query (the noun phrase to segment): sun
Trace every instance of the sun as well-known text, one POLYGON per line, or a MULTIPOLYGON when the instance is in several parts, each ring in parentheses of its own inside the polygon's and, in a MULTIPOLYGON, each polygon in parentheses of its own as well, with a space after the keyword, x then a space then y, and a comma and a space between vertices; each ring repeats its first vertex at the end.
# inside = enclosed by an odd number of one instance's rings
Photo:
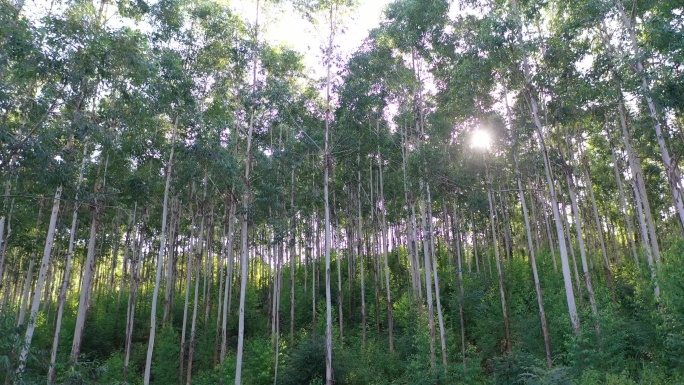
POLYGON ((477 129, 472 133, 471 138, 471 148, 475 148, 487 150, 491 147, 491 137, 489 132, 483 129, 477 129))

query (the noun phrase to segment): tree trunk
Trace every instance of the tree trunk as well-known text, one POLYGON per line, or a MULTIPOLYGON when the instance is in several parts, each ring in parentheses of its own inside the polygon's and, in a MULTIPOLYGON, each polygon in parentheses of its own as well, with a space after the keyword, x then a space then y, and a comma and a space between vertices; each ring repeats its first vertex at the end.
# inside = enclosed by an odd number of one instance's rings
POLYGON ((169 229, 169 250, 166 263, 166 277, 164 301, 164 309, 162 323, 162 327, 166 327, 171 322, 173 303, 174 285, 176 274, 177 253, 175 252, 176 240, 176 235, 180 213, 180 202, 176 199, 174 199, 171 204, 171 217, 169 229))
POLYGON ((176 132, 179 121, 178 115, 176 115, 172 136, 171 149, 166 171, 166 181, 163 202, 163 208, 160 241, 160 246, 157 258, 156 267, 155 284, 152 297, 150 325, 150 330, 144 375, 144 384, 148 385, 150 380, 152 360, 156 331, 156 325, 157 307, 159 288, 161 280, 161 274, 163 267, 163 258, 166 247, 166 238, 169 194, 170 188, 176 132))
POLYGON ((115 275, 116 266, 118 261, 120 234, 119 232, 120 230, 119 218, 117 214, 114 224, 115 229, 114 230, 113 248, 112 252, 111 265, 109 277, 108 290, 108 295, 112 294, 114 289, 115 275))
POLYGON ((510 353, 512 349, 508 316, 507 304, 506 302, 504 282, 499 253, 497 238, 496 225, 497 215, 493 205, 493 200, 489 178, 487 177, 488 188, 487 189, 490 213, 490 220, 495 261, 499 286, 499 290, 502 308, 505 337, 505 347, 507 352, 510 353))
POLYGON ((3 204, 3 214, 0 218, 0 289, 3 289, 4 279, 5 255, 4 249, 7 241, 7 237, 5 237, 5 227, 7 220, 8 215, 7 214, 8 208, 7 201, 9 197, 11 188, 11 178, 8 179, 5 185, 5 190, 3 204))
POLYGON ((594 292, 586 256, 581 225, 581 220, 579 214, 579 210, 576 196, 575 187, 570 170, 566 170, 566 175, 571 203, 571 207, 573 216, 573 220, 576 232, 578 245, 580 252, 583 274, 592 313, 595 318, 597 332, 599 331, 598 312, 594 292))
POLYGON ((232 281, 234 258, 233 244, 234 238, 234 227, 236 212, 236 202, 234 202, 232 194, 228 199, 229 210, 228 219, 228 230, 226 250, 227 252, 227 267, 224 288, 223 307, 221 333, 221 345, 220 362, 223 367, 227 351, 227 323, 230 305, 229 300, 232 290, 232 281))
MULTIPOLYGON (((429 330, 430 342, 430 359, 431 367, 436 366, 435 339, 436 335, 435 330, 434 314, 432 288, 432 271, 430 253, 430 248, 428 243, 429 229, 427 223, 427 216, 425 207, 425 203, 421 198, 420 206, 422 222, 424 266, 425 281, 426 289, 429 330)), ((422 180, 420 180, 421 189, 422 191, 423 184, 422 180)))
POLYGON ((74 205, 68 248, 62 282, 58 299, 58 306, 55 324, 55 330, 48 373, 47 383, 50 384, 54 381, 56 357, 61 333, 61 326, 62 320, 70 278, 70 273, 77 226, 77 222, 79 203, 79 193, 82 183, 87 159, 86 152, 84 152, 76 188, 76 193, 74 199, 74 205))
POLYGON ((295 306, 295 279, 296 257, 295 251, 296 239, 296 212, 294 204, 295 188, 295 169, 293 166, 291 173, 290 209, 291 210, 290 225, 289 250, 290 262, 290 328, 289 332, 290 336, 290 343, 293 344, 294 342, 295 306))
POLYGON ((463 374, 465 377, 467 372, 466 359, 466 345, 465 324, 465 320, 463 306, 464 293, 463 282, 463 268, 461 248, 461 233, 456 210, 456 204, 454 201, 453 205, 452 228, 453 228, 456 253, 458 261, 457 260, 458 270, 459 296, 458 300, 459 310, 459 317, 461 337, 461 348, 462 360, 463 374))
MULTIPOLYGON (((357 203, 358 207, 357 224, 357 246, 360 269, 361 308, 362 324, 362 347, 366 348, 367 332, 367 313, 365 297, 365 264, 363 248, 363 233, 362 226, 363 222, 362 215, 361 192, 361 172, 358 168, 357 175, 357 203)), ((357 166, 359 163, 359 157, 357 154, 357 166)))
MULTIPOLYGON (((584 307, 583 300, 583 295, 581 281, 580 277, 573 244, 570 229, 570 221, 565 214, 562 216, 567 244, 572 262, 572 266, 574 274, 575 282, 575 289, 577 292, 578 300, 579 298, 580 307, 584 307)), ((560 199, 561 213, 567 213, 567 206, 564 198, 561 194, 560 199)), ((559 182, 559 189, 562 189, 562 184, 561 186, 559 182)))
MULTIPOLYGON (((192 261, 194 257, 194 251, 195 215, 192 209, 192 205, 190 205, 189 210, 191 219, 189 243, 189 250, 187 253, 187 261, 185 283, 185 297, 181 335, 179 369, 179 385, 182 385, 183 381, 184 365, 185 359, 186 337, 187 323, 189 302, 190 284, 191 286, 193 265, 192 261)), ((194 195, 194 184, 193 182, 192 191, 192 195, 194 195)))
MULTIPOLYGON (((20 308, 16 326, 20 326, 24 325, 26 311, 30 297, 33 279, 33 272, 35 265, 35 257, 36 251, 31 251, 29 266, 24 284, 24 289, 20 303, 20 308)), ((39 241, 39 235, 42 222, 42 216, 44 204, 42 197, 39 204, 39 209, 36 224, 36 235, 34 240, 36 245, 39 241)))
POLYGON ((442 355, 442 363, 444 367, 444 371, 446 374, 448 369, 447 358, 446 337, 441 304, 438 272, 434 244, 434 238, 433 236, 434 232, 432 220, 433 215, 430 188, 429 184, 426 184, 427 198, 429 223, 428 232, 432 267, 435 290, 435 295, 438 317, 438 322, 440 334, 440 339, 442 355))
MULTIPOLYGON (((253 107, 251 111, 246 141, 245 156, 245 172, 243 182, 243 186, 242 207, 243 211, 241 221, 241 240, 242 244, 241 263, 241 282, 239 312, 238 339, 236 366, 235 385, 241 385, 242 377, 242 367, 244 344, 244 329, 245 303, 247 287, 249 254, 248 233, 250 200, 251 196, 250 185, 250 169, 252 158, 252 138, 254 130, 254 124, 255 112, 253 107)), ((252 93, 254 94, 256 90, 257 70, 257 54, 253 51, 252 66, 252 93)), ((259 9, 260 0, 256 1, 256 10, 254 34, 254 43, 258 43, 259 9)))
MULTIPOLYGON (((195 295, 192 302, 192 320, 190 326, 190 342, 188 345, 188 368, 185 379, 185 384, 190 385, 192 382, 192 362, 195 352, 195 338, 197 334, 197 310, 199 299, 199 292, 200 270, 202 266, 202 245, 204 234, 200 229, 200 248, 199 246, 200 251, 197 255, 197 263, 195 263, 195 295)), ((194 254, 189 257, 194 259, 194 254)))
POLYGON ((55 193, 53 200, 53 205, 47 235, 36 288, 35 289, 30 311, 28 323, 23 346, 20 354, 19 363, 17 370, 17 374, 20 378, 23 374, 35 328, 42 294, 50 261, 50 256, 54 239, 55 230, 61 201, 62 185, 60 184, 55 193))
MULTIPOLYGON (((82 335, 85 325, 87 310, 89 306, 91 282, 95 271, 95 247, 97 231, 99 221, 101 206, 97 200, 93 203, 92 216, 86 261, 83 267, 83 277, 80 292, 79 305, 76 319, 75 328, 70 358, 72 361, 77 362, 80 351, 82 335)), ((96 186, 96 194, 100 188, 96 186)))
POLYGON ((326 92, 325 129, 325 137, 323 163, 324 161, 324 205, 325 227, 325 271, 326 313, 325 352, 326 374, 326 385, 333 385, 334 379, 332 364, 332 315, 331 292, 331 269, 330 265, 331 241, 331 227, 329 193, 329 177, 332 166, 332 154, 330 148, 330 99, 331 77, 331 68, 334 34, 334 19, 333 4, 330 4, 329 15, 330 31, 326 64, 327 69, 326 92))
MULTIPOLYGON (((133 247, 131 259, 131 277, 129 287, 126 328, 125 345, 123 372, 124 383, 127 379, 129 362, 132 349, 132 339, 134 324, 136 303, 138 294, 138 289, 140 281, 140 274, 142 262, 142 224, 141 224, 136 232, 134 236, 133 247)), ((135 223, 135 218, 137 206, 134 209, 134 216, 133 223, 135 223)))
POLYGON ((473 253, 475 261, 476 268, 476 272, 479 276, 480 272, 480 265, 478 249, 477 242, 477 233, 475 227, 474 214, 471 210, 471 217, 472 235, 473 249, 473 253))
POLYGON ((382 154, 379 154, 378 163, 379 161, 379 200, 381 203, 380 212, 381 222, 381 244, 384 263, 386 292, 387 300, 387 309, 389 341, 389 349, 392 354, 394 351, 394 340, 393 333, 394 329, 393 310, 393 305, 391 296, 390 273, 388 261, 387 227, 386 220, 384 196, 383 165, 382 154))

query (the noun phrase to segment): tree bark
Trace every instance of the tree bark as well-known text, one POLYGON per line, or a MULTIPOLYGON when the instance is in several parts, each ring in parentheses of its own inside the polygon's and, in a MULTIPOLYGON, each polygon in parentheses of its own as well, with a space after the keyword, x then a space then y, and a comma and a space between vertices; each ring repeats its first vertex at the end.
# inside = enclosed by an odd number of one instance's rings
POLYGON ((58 306, 55 324, 55 330, 51 352, 50 365, 49 364, 47 383, 50 384, 54 381, 56 357, 61 333, 61 325, 69 283, 72 259, 76 233, 79 202, 79 193, 82 183, 84 175, 85 167, 87 160, 86 152, 84 152, 76 188, 76 193, 74 199, 74 205, 68 248, 62 282, 58 299, 58 306))
MULTIPOLYGON (((362 214, 361 191, 361 172, 359 167, 357 174, 357 203, 358 207, 357 220, 357 253, 359 258, 360 272, 361 308, 362 324, 362 347, 366 348, 367 332, 367 313, 365 297, 365 264, 363 248, 363 232, 362 227, 363 221, 362 214)), ((357 154, 357 165, 359 165, 359 157, 357 154)))
POLYGON ((444 372, 447 373, 448 367, 447 358, 446 337, 440 295, 440 290, 437 263, 434 244, 434 232, 432 218, 433 218, 431 194, 429 184, 426 184, 429 224, 428 228, 429 232, 428 234, 434 283, 435 287, 435 296, 437 308, 438 319, 438 323, 440 334, 440 338, 442 358, 442 363, 444 368, 444 372))
POLYGON ((466 344, 465 319, 463 305, 464 296, 463 279, 463 268, 461 248, 461 234, 456 208, 456 204, 454 201, 453 206, 452 226, 455 244, 457 259, 459 291, 458 306, 459 304, 459 317, 461 337, 461 349, 463 373, 465 377, 467 372, 466 357, 466 344))
POLYGON ((221 334, 221 343, 220 362, 222 366, 224 363, 227 351, 227 323, 230 307, 229 301, 232 290, 232 284, 234 253, 233 249, 234 241, 234 228, 236 212, 236 203, 231 195, 228 199, 229 210, 228 219, 228 230, 226 250, 227 254, 227 264, 224 288, 221 334))
MULTIPOLYGON (((185 283, 185 296, 181 336, 180 350, 179 369, 179 385, 182 385, 183 381, 184 367, 185 358, 186 338, 187 324, 189 301, 190 288, 192 277, 194 251, 195 215, 190 204, 189 210, 191 219, 189 243, 189 250, 187 253, 187 261, 185 283)), ((194 195, 194 184, 193 182, 192 191, 192 195, 194 195)))
POLYGON ((159 288, 161 280, 161 275, 163 267, 163 258, 166 247, 166 238, 169 194, 172 175, 172 170, 176 133, 179 121, 178 115, 176 115, 173 130, 170 155, 166 171, 166 181, 163 202, 163 208, 160 241, 160 246, 157 258, 156 266, 155 285, 153 291, 151 309, 150 330, 144 375, 144 385, 148 385, 150 380, 152 360, 156 331, 156 325, 157 307, 159 288))
MULTIPOLYGON (((136 304, 140 279, 140 274, 142 262, 142 223, 138 228, 134 237, 132 254, 131 259, 131 277, 129 287, 126 328, 125 346, 123 372, 123 380, 127 380, 130 357, 132 349, 132 339, 134 324, 136 304)), ((135 219, 137 208, 137 203, 134 209, 134 217, 133 222, 135 225, 135 219)))
MULTIPOLYGON (((247 287, 249 255, 248 232, 249 220, 250 198, 251 194, 250 187, 250 169, 252 158, 252 138, 254 130, 254 118, 255 112, 253 107, 251 111, 246 141, 245 158, 245 172, 243 182, 243 186, 242 207, 243 211, 241 221, 241 240, 242 244, 241 263, 241 278, 238 333, 238 341, 236 363, 235 385, 241 385, 242 379, 242 366, 244 346, 245 308, 245 303, 247 287)), ((257 54, 253 52, 252 67, 252 93, 256 92, 257 64, 257 54)), ((259 8, 260 0, 256 1, 256 12, 254 34, 254 42, 258 44, 259 8)))
POLYGON ((598 312, 594 292, 586 256, 581 225, 581 220, 579 214, 579 210, 577 202, 575 185, 570 171, 566 169, 566 175, 571 203, 571 207, 573 216, 573 220, 576 232, 578 245, 580 252, 583 274, 592 313, 595 318, 597 333, 599 329, 598 312))
MULTIPOLYGON (((70 357, 72 361, 76 362, 80 353, 81 341, 86 319, 87 309, 88 309, 91 295, 90 290, 95 268, 95 246, 101 208, 100 203, 96 200, 93 204, 90 231, 86 261, 83 267, 83 277, 80 292, 79 305, 76 319, 75 328, 70 357)), ((100 188, 96 186, 96 194, 100 188)))
POLYGON ((491 187, 488 175, 487 177, 487 189, 490 213, 490 222, 491 226, 493 247, 499 287, 499 291, 502 308, 503 319, 504 323, 505 341, 505 347, 507 352, 510 353, 512 348, 507 306, 505 294, 505 289, 498 246, 497 238, 496 225, 497 215, 493 205, 493 199, 491 191, 491 187))
MULTIPOLYGON (((435 329, 433 301, 432 286, 432 271, 430 253, 430 248, 428 243, 429 231, 427 223, 425 203, 421 198, 420 206, 422 222, 424 266, 425 279, 429 329, 430 345, 430 359, 431 367, 436 366, 435 339, 436 336, 435 329)), ((422 191, 423 184, 422 179, 420 182, 422 191)))
POLYGON ((60 184, 57 189, 53 201, 53 205, 47 235, 37 283, 32 301, 26 333, 19 359, 19 364, 17 369, 17 373, 20 378, 23 374, 37 320, 37 316, 40 305, 42 294, 50 261, 50 256, 54 239, 55 230, 61 201, 62 185, 60 184))
POLYGON ((378 163, 379 161, 379 202, 381 202, 380 212, 381 234, 381 244, 384 264, 386 293, 387 301, 387 306, 389 349, 392 354, 395 350, 393 333, 394 329, 393 306, 391 295, 390 274, 388 259, 387 229, 385 209, 384 194, 383 167, 382 155, 379 153, 378 163))

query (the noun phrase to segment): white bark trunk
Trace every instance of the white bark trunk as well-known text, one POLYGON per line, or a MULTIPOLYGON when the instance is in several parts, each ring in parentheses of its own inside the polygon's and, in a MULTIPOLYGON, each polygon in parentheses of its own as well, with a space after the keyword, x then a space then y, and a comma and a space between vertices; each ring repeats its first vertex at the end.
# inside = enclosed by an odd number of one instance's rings
POLYGON ((79 191, 81 187, 84 175, 87 158, 87 152, 84 151, 83 157, 80 169, 79 176, 76 187, 76 193, 74 199, 74 206, 70 231, 70 235, 64 271, 58 301, 58 306, 55 324, 55 330, 48 373, 47 383, 52 384, 55 374, 55 366, 61 331, 62 320, 70 278, 70 273, 77 226, 77 222, 79 203, 79 191))
POLYGON ((221 343, 220 362, 223 366, 227 352, 227 323, 229 311, 229 300, 232 289, 232 280, 234 255, 233 248, 234 233, 235 213, 235 202, 230 198, 229 206, 230 205, 228 217, 228 233, 226 243, 226 252, 227 264, 224 288, 221 331, 221 343))
POLYGON ((507 305, 506 300, 504 283, 498 246, 498 242, 496 228, 496 220, 497 216, 493 204, 493 200, 489 178, 487 176, 487 182, 488 184, 487 189, 490 213, 490 220, 492 235, 492 245, 494 249, 494 255, 498 281, 500 298, 501 302, 504 325, 506 351, 510 353, 512 348, 511 344, 507 305))
POLYGON ((150 380, 152 360, 156 331, 156 325, 157 307, 159 288, 161 280, 161 275, 163 267, 163 258, 166 247, 166 238, 169 194, 170 188, 176 132, 179 121, 178 115, 176 115, 173 130, 170 154, 166 172, 166 181, 164 193, 162 219, 160 241, 160 246, 157 258, 156 267, 155 285, 153 291, 151 309, 150 330, 144 375, 144 384, 148 385, 150 380))
POLYGON ((53 244, 56 225, 61 201, 62 185, 60 184, 55 193, 51 215, 42 259, 37 283, 32 301, 26 333, 19 360, 19 365, 17 369, 17 374, 21 377, 24 371, 36 324, 36 319, 40 305, 42 292, 43 290, 50 261, 50 256, 53 244))
MULTIPOLYGON (((247 280, 249 256, 248 231, 249 219, 250 197, 250 167, 252 159, 251 147, 254 128, 254 117, 255 111, 251 110, 248 132, 246 140, 245 159, 245 171, 243 183, 243 187, 242 206, 243 210, 241 222, 241 240, 242 244, 241 263, 241 282, 239 312, 238 333, 238 341, 236 363, 235 385, 241 385, 242 377, 242 367, 244 344, 244 330, 245 302, 247 287, 247 280)), ((260 0, 256 1, 256 12, 254 34, 254 42, 258 43, 259 8, 260 0)), ((252 63, 253 69, 253 77, 252 92, 256 91, 257 61, 257 54, 253 53, 252 63)))
MULTIPOLYGON (((428 237, 429 229, 427 223, 425 203, 421 198, 420 206, 422 221, 424 268, 426 292, 426 296, 428 315, 430 346, 430 359, 431 367, 436 366, 435 339, 435 328, 433 303, 432 284, 432 271, 430 253, 430 249, 427 237, 428 237)), ((422 188, 423 183, 421 179, 420 183, 422 188)))
POLYGON ((83 277, 80 292, 79 305, 76 319, 74 335, 70 357, 72 361, 77 361, 80 352, 82 335, 85 325, 87 311, 89 304, 91 283, 95 269, 95 245, 100 212, 100 203, 95 201, 92 216, 86 261, 83 267, 83 277))
POLYGON ((595 318, 597 331, 599 330, 598 317, 598 312, 595 297, 587 260, 582 231, 581 224, 574 183, 569 171, 566 175, 568 186, 574 225, 576 233, 578 245, 580 252, 583 274, 592 313, 595 318))
POLYGON ((439 332, 440 332, 440 338, 442 358, 442 363, 446 374, 448 369, 447 356, 446 337, 442 311, 437 263, 434 244, 434 238, 433 236, 434 232, 432 218, 433 215, 430 188, 429 184, 426 185, 428 206, 429 232, 428 236, 429 240, 433 277, 435 288, 435 296, 437 308, 439 332))

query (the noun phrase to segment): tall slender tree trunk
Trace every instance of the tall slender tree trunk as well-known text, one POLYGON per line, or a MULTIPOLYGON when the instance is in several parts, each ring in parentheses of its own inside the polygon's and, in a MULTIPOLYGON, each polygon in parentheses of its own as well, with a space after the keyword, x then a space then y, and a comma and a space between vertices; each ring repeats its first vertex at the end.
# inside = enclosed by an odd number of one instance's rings
MULTIPOLYGON (((78 360, 80 352, 82 336, 85 325, 87 311, 91 295, 90 290, 95 268, 95 246, 101 208, 100 202, 96 200, 93 204, 92 215, 88 245, 87 257, 83 267, 83 277, 80 292, 79 305, 77 314, 70 358, 74 362, 78 360)), ((96 187, 96 193, 100 189, 96 187)))
POLYGON ((186 375, 186 384, 190 385, 192 378, 192 371, 196 339, 197 317, 199 303, 199 293, 200 271, 202 264, 201 252, 202 248, 201 243, 204 241, 201 239, 205 234, 200 230, 200 252, 198 253, 197 260, 195 264, 195 282, 193 304, 193 309, 190 332, 190 338, 188 348, 187 370, 186 375))
POLYGON ((76 188, 76 193, 74 199, 74 207, 72 215, 72 220, 69 241, 64 270, 58 301, 58 306, 55 324, 55 330, 51 352, 50 364, 48 370, 47 384, 53 384, 55 373, 55 366, 61 331, 62 320, 70 278, 71 265, 73 254, 77 224, 78 211, 79 207, 79 193, 82 183, 87 159, 86 152, 84 152, 76 188))
POLYGON ((33 280, 33 276, 35 265, 35 253, 32 253, 30 259, 28 268, 24 282, 24 289, 22 295, 20 299, 20 305, 19 312, 17 320, 17 326, 23 326, 25 321, 25 317, 31 292, 33 280))
POLYGON ((475 226, 474 215, 473 211, 471 211, 471 220, 472 234, 473 252, 476 268, 476 272, 479 276, 480 270, 480 265, 478 249, 477 242, 477 234, 475 226))
POLYGON ((178 115, 176 115, 172 136, 171 149, 166 171, 166 181, 163 202, 163 208, 160 241, 160 246, 157 258, 156 266, 155 285, 153 291, 151 309, 150 330, 144 375, 144 384, 148 385, 150 380, 152 360, 156 331, 156 327, 157 307, 159 288, 161 280, 161 275, 163 267, 163 258, 166 247, 166 238, 169 194, 172 175, 172 168, 176 133, 179 121, 178 115))
POLYGON ((0 216, 0 289, 2 289, 4 283, 5 257, 5 253, 7 238, 5 235, 5 229, 7 221, 8 215, 7 211, 9 211, 7 202, 10 194, 11 188, 11 178, 8 178, 5 185, 5 189, 3 203, 3 209, 2 216, 0 216))
MULTIPOLYGON (((362 345, 364 349, 366 347, 367 333, 367 313, 365 297, 365 264, 363 246, 363 231, 362 226, 363 222, 362 213, 361 190, 361 172, 358 168, 357 175, 357 203, 358 207, 357 220, 357 247, 359 260, 360 270, 361 309, 362 323, 362 345)), ((357 154, 357 167, 359 164, 359 157, 357 154)))
POLYGON ((644 247, 646 254, 647 263, 651 274, 652 282, 654 286, 654 298, 660 298, 660 290, 657 277, 656 265, 654 261, 653 249, 647 245, 649 240, 644 219, 644 213, 645 209, 642 205, 642 203, 637 183, 634 179, 632 185, 636 202, 637 216, 640 221, 639 226, 644 247))
MULTIPOLYGON (((245 171, 243 183, 241 231, 241 241, 242 245, 241 260, 241 279, 239 311, 238 332, 238 340, 236 366, 235 385, 241 385, 242 381, 242 368, 244 345, 245 309, 245 303, 247 287, 249 255, 248 233, 250 201, 251 197, 250 182, 250 176, 252 156, 252 138, 254 130, 255 111, 253 106, 250 116, 246 141, 245 156, 245 171)), ((252 93, 256 92, 257 64, 257 53, 253 51, 252 64, 252 93)), ((259 11, 260 0, 257 0, 254 33, 254 43, 258 43, 259 11)))
MULTIPOLYGON (((131 277, 129 287, 126 328, 123 373, 123 380, 127 381, 129 363, 132 350, 132 340, 134 324, 136 303, 137 299, 142 261, 142 223, 134 235, 133 247, 131 261, 131 277)), ((134 209, 134 217, 133 222, 134 224, 137 205, 134 209)))
MULTIPOLYGON (((583 295, 580 275, 579 273, 577 261, 572 240, 572 236, 570 230, 570 221, 567 217, 567 215, 563 214, 562 218, 564 226, 565 234, 566 235, 565 239, 567 243, 571 258, 575 281, 575 289, 577 292, 578 300, 579 298, 580 307, 584 307, 583 300, 583 295)), ((561 213, 567 213, 567 206, 564 198, 561 194, 560 199, 561 213)), ((562 187, 559 182, 559 189, 562 189, 562 187)))
POLYGON ((461 234, 456 207, 455 201, 453 204, 452 227, 454 234, 455 247, 457 256, 459 292, 458 304, 459 306, 459 317, 461 337, 461 348, 463 375, 465 376, 467 372, 466 357, 466 344, 465 319, 463 305, 464 296, 463 279, 463 268, 461 248, 461 234))
POLYGON ((324 205, 325 227, 325 269, 326 313, 325 352, 326 374, 326 385, 333 385, 334 381, 334 377, 332 365, 332 316, 331 293, 331 269, 330 265, 331 241, 331 226, 330 213, 329 190, 329 175, 331 171, 333 161, 330 146, 330 107, 331 68, 334 34, 334 7, 331 2, 329 12, 329 22, 330 32, 327 50, 326 66, 327 68, 326 92, 325 129, 324 158, 323 156, 324 166, 324 205))
POLYGON ((230 307, 229 299, 232 291, 232 281, 234 258, 233 246, 234 236, 234 228, 236 212, 236 206, 231 193, 231 197, 228 198, 229 211, 228 216, 228 230, 226 250, 227 252, 227 264, 224 288, 221 334, 221 343, 220 362, 222 366, 224 363, 227 351, 227 323, 230 307))
MULTIPOLYGON (((430 345, 430 359, 431 367, 436 366, 435 338, 436 339, 433 303, 432 282, 432 269, 431 265, 430 248, 428 242, 429 230, 427 222, 427 216, 425 207, 425 203, 421 198, 420 205, 421 215, 422 221, 424 268, 425 279, 429 329, 430 345)), ((420 180, 421 189, 422 191, 423 184, 422 180, 420 180)))
POLYGON ((53 200, 53 205, 43 255, 41 262, 38 279, 34 293, 30 311, 26 333, 19 359, 19 364, 17 370, 17 374, 21 377, 24 371, 35 328, 43 290, 50 261, 50 256, 54 239, 55 230, 61 201, 62 185, 60 184, 56 190, 53 200))
POLYGON ((290 264, 290 331, 289 329, 290 337, 290 344, 294 343, 295 308, 295 280, 296 258, 295 248, 296 242, 296 212, 294 204, 295 190, 295 168, 292 166, 291 175, 290 208, 291 212, 290 223, 289 250, 290 264))
POLYGON ((491 186, 489 181, 489 177, 487 177, 488 188, 487 189, 490 213, 490 220, 492 235, 492 239, 494 251, 495 265, 496 265, 500 297, 501 301, 504 325, 506 351, 510 353, 512 349, 507 305, 505 293, 505 289, 497 239, 496 225, 497 215, 493 203, 493 199, 491 191, 491 186))
MULTIPOLYGON (((24 290, 20 302, 19 314, 17 320, 17 326, 21 326, 24 325, 26 312, 30 298, 33 280, 33 276, 35 265, 35 257, 36 251, 31 251, 30 260, 25 282, 24 283, 24 290)), ((42 222, 42 216, 44 205, 42 197, 40 200, 38 214, 36 222, 36 235, 34 239, 36 245, 39 241, 39 235, 42 222)))
POLYGON ((169 324, 173 306, 174 285, 176 273, 176 262, 177 254, 175 251, 176 236, 177 222, 179 221, 180 211, 180 206, 178 200, 176 199, 171 202, 171 217, 169 229, 169 250, 166 262, 165 283, 164 308, 162 323, 162 327, 165 327, 169 324))
POLYGON ((576 232, 578 245, 580 253, 584 279, 592 313, 595 318, 597 333, 599 329, 598 316, 598 312, 592 283, 587 260, 581 225, 581 220, 579 214, 579 210, 577 202, 575 185, 570 171, 566 169, 566 175, 571 203, 571 207, 573 216, 573 220, 576 232))
POLYGON ((393 353, 395 349, 394 344, 394 338, 393 333, 394 329, 393 306, 391 295, 390 274, 388 259, 387 229, 385 209, 384 194, 383 167, 383 162, 382 155, 379 153, 378 163, 379 161, 379 200, 382 206, 380 207, 381 239, 381 244, 384 264, 387 305, 387 309, 389 341, 389 350, 393 353))
MULTIPOLYGON (((187 324, 189 301, 190 287, 192 279, 192 275, 194 252, 195 215, 192 209, 192 204, 189 209, 191 220, 190 228, 189 249, 187 253, 187 261, 185 283, 185 296, 181 336, 180 350, 179 369, 179 385, 182 385, 183 381, 184 368, 186 344, 186 338, 187 324)), ((194 183, 192 189, 192 195, 194 195, 194 183)))
POLYGON ((429 240, 433 277, 435 288, 435 296, 437 308, 439 332, 440 332, 440 338, 442 358, 442 363, 444 368, 444 372, 447 373, 448 367, 447 358, 446 335, 442 311, 437 263, 434 244, 434 238, 432 202, 429 184, 426 184, 429 224, 428 228, 429 232, 428 234, 429 240))
POLYGON ((108 287, 108 295, 112 294, 114 289, 115 275, 116 266, 118 261, 118 257, 120 244, 120 220, 117 214, 114 224, 114 231, 113 248, 112 253, 108 287))
MULTIPOLYGON (((204 243, 205 243, 208 231, 205 226, 206 216, 204 212, 203 212, 200 226, 198 252, 196 253, 197 260, 195 264, 195 282, 193 304, 193 308, 190 332, 190 339, 188 347, 188 353, 186 379, 186 384, 190 385, 192 378, 192 370, 196 339, 197 318, 199 302, 199 297, 200 271, 202 267, 202 258, 204 250, 204 243)), ((206 201, 206 182, 202 202, 203 207, 206 201)))

